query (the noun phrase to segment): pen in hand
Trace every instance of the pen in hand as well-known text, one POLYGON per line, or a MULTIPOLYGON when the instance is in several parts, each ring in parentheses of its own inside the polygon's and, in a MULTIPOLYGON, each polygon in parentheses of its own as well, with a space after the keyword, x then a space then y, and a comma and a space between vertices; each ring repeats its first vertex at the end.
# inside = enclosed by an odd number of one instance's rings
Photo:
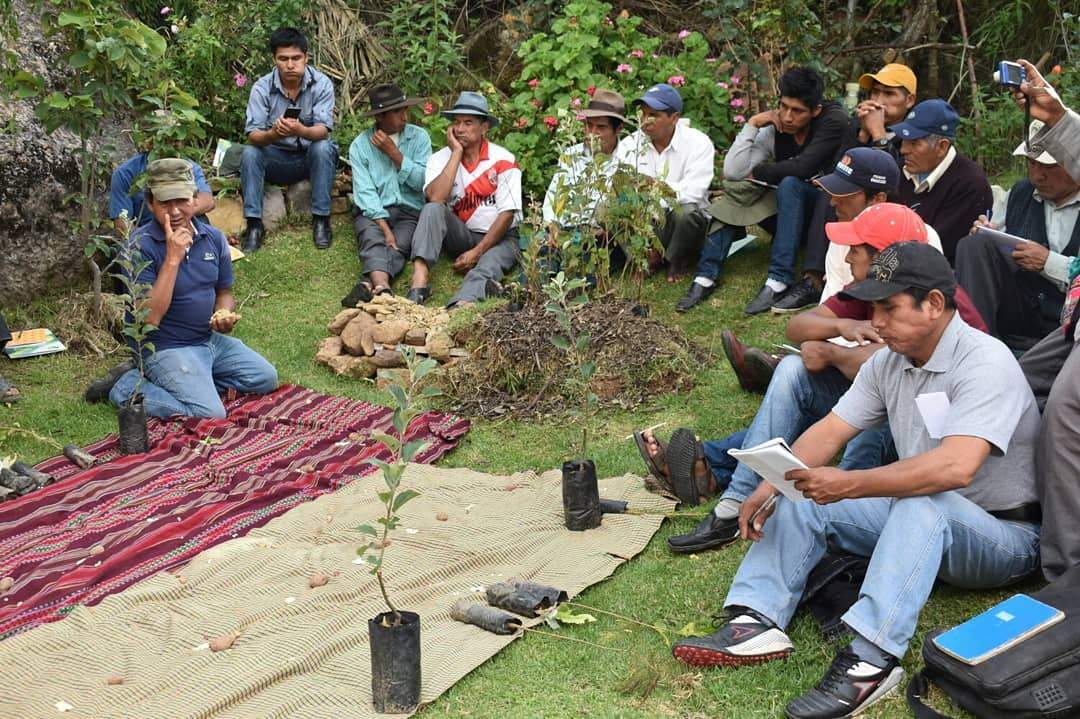
POLYGON ((761 525, 756 523, 757 518, 764 512, 772 508, 780 495, 778 494, 774 494, 753 513, 748 521, 748 525, 755 531, 761 531, 761 525))

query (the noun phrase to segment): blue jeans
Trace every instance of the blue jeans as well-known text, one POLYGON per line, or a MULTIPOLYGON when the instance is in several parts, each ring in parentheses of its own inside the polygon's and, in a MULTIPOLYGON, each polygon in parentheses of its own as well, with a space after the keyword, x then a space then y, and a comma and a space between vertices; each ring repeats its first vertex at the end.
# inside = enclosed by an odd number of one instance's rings
POLYGON ((728 454, 728 449, 738 449, 742 448, 747 430, 740 430, 719 440, 711 440, 702 442, 706 463, 716 479, 718 491, 722 491, 727 488, 730 483, 732 476, 738 465, 737 461, 728 454))
POLYGON ((695 277, 704 277, 715 281, 719 275, 733 243, 747 235, 745 227, 724 225, 706 237, 698 262, 695 273, 695 277))
POLYGON ((148 415, 162 418, 174 415, 221 418, 226 415, 219 393, 230 388, 245 393, 266 394, 276 389, 278 382, 277 372, 269 362, 238 339, 214 331, 206 344, 159 350, 145 359, 146 380, 137 388, 139 377, 137 370, 131 370, 120 377, 109 393, 110 402, 119 407, 126 403, 136 390, 144 396, 144 406, 148 415))
POLYGON ((915 630, 921 610, 938 578, 952 585, 974 589, 996 588, 1018 581, 1038 568, 1039 530, 1038 524, 998 520, 954 491, 932 495, 897 499, 887 498, 851 499, 821 506, 811 501, 795 502, 781 498, 772 517, 766 522, 763 538, 752 545, 740 565, 724 603, 725 607, 744 606, 759 612, 783 628, 791 621, 809 574, 826 553, 827 544, 871 559, 857 602, 841 617, 847 626, 872 643, 895 657, 902 657, 915 630))
POLYGON ((329 216, 331 212, 331 198, 338 155, 338 149, 333 140, 327 139, 310 143, 305 151, 290 152, 274 145, 261 147, 252 145, 245 145, 241 160, 241 184, 244 203, 244 216, 250 218, 261 218, 264 181, 282 185, 290 185, 310 178, 312 215, 329 216))
MULTIPOLYGON (((781 437, 790 444, 813 424, 827 415, 852 383, 835 367, 818 373, 809 372, 798 355, 789 355, 783 358, 775 370, 757 414, 745 434, 741 447, 749 448, 776 437, 781 437)), ((840 467, 847 469, 863 469, 877 467, 896 459, 888 426, 865 430, 848 444, 840 467)), ((739 462, 721 498, 742 502, 757 488, 761 480, 750 468, 739 462)))
POLYGON ((772 239, 768 277, 792 285, 795 281, 795 267, 797 252, 806 228, 809 213, 821 192, 812 183, 790 176, 782 179, 776 192, 777 211, 776 230, 772 239))

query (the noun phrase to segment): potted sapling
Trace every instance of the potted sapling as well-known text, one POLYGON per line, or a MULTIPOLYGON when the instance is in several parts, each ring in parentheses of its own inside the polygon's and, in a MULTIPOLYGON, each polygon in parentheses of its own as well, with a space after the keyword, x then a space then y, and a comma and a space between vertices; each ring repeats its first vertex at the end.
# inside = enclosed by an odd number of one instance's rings
POLYGON ((421 684, 420 617, 414 612, 400 610, 391 599, 384 576, 386 550, 390 543, 390 534, 400 523, 399 511, 409 501, 420 494, 414 490, 401 488, 401 479, 407 466, 428 444, 422 440, 404 441, 410 421, 423 411, 416 406, 418 398, 439 395, 437 388, 429 387, 418 393, 417 386, 421 379, 437 367, 437 362, 428 358, 418 359, 411 347, 405 350, 407 377, 391 380, 389 390, 394 400, 393 426, 394 434, 377 433, 373 436, 391 452, 391 461, 371 460, 381 471, 386 489, 377 493, 384 510, 375 525, 365 523, 356 529, 368 538, 368 542, 357 550, 375 577, 387 610, 368 620, 371 661, 372 695, 374 708, 381 713, 411 713, 419 703, 421 684))
POLYGON ((567 381, 570 391, 581 399, 581 422, 582 430, 579 459, 565 461, 562 468, 562 491, 565 527, 573 531, 582 531, 601 526, 601 511, 595 464, 587 455, 588 421, 597 403, 597 396, 591 391, 590 384, 596 370, 596 364, 588 358, 591 338, 586 330, 575 334, 572 321, 573 314, 589 301, 586 292, 587 280, 581 277, 568 280, 561 270, 543 287, 549 301, 544 309, 554 316, 561 332, 552 336, 551 341, 554 346, 564 352, 572 369, 567 381))

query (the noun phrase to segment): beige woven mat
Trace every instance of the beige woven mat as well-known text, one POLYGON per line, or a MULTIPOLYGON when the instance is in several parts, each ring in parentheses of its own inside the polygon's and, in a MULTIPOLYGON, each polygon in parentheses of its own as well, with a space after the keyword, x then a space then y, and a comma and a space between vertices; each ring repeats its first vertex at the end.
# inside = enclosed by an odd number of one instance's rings
MULTIPOLYGON (((0 642, 0 717, 67 719, 119 717, 339 718, 372 716, 366 620, 383 610, 374 578, 355 562, 359 536, 353 528, 380 515, 373 491, 380 478, 375 476, 296 508, 247 535, 208 549, 177 574, 160 573, 92 608, 78 607, 68 618, 0 642), (234 648, 216 653, 207 650, 207 639, 239 631, 234 648), (320 571, 333 575, 326 587, 309 588, 309 576, 320 571), (123 685, 105 685, 109 675, 123 676, 123 685)), ((423 701, 428 703, 512 640, 449 619, 449 606, 459 597, 479 594, 482 587, 517 575, 576 593, 610 575, 618 565, 642 551, 660 524, 661 516, 605 515, 601 529, 572 533, 562 526, 560 474, 523 473, 506 477, 413 464, 403 482, 423 493, 403 510, 404 521, 387 553, 386 569, 397 605, 421 613, 423 701), (447 522, 435 519, 439 511, 448 514, 447 522)), ((633 508, 659 512, 670 511, 674 504, 644 490, 640 479, 629 475, 601 481, 601 497, 628 500, 633 508)))

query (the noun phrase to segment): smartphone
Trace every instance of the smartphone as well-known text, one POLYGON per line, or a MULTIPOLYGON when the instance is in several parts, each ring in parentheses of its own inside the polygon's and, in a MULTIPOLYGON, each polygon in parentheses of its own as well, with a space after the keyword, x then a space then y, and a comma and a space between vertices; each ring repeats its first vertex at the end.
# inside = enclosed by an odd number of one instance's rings
POLYGON ((301 107, 288 107, 284 112, 283 117, 289 119, 299 119, 301 114, 301 107))

